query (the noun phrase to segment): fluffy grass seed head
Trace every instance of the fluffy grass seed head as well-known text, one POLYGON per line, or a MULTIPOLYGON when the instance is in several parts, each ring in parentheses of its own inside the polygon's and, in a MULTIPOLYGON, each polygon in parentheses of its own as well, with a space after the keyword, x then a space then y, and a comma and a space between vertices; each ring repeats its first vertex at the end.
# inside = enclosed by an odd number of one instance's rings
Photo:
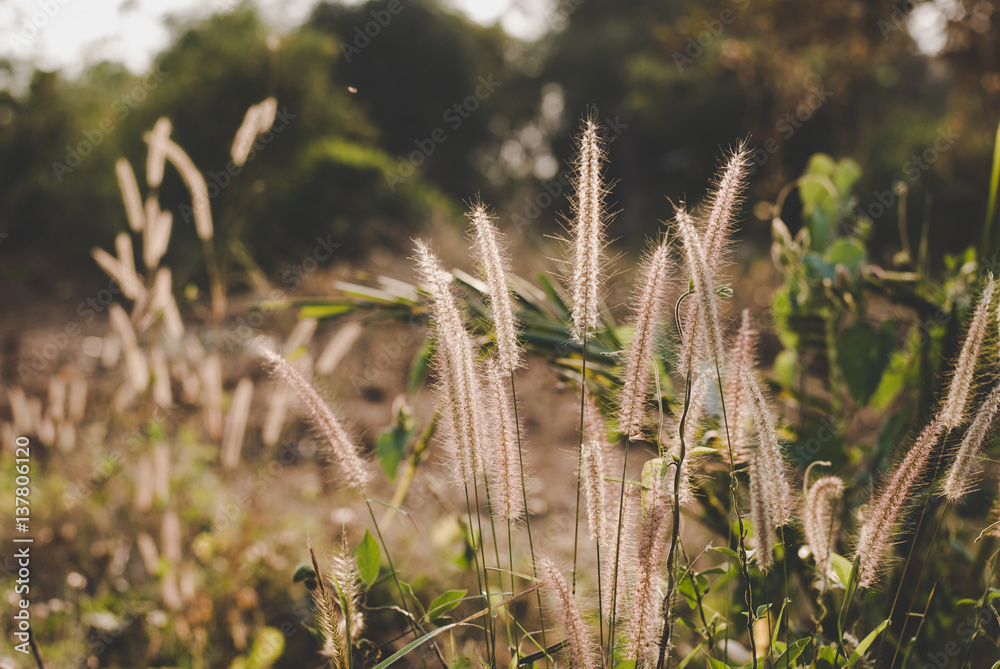
POLYGON ((158 189, 161 185, 164 173, 166 154, 166 145, 172 131, 172 125, 169 119, 161 116, 156 122, 152 130, 143 136, 148 145, 146 172, 147 185, 151 188, 158 189))
POLYGON ((749 310, 745 308, 741 315, 741 322, 732 346, 732 355, 729 367, 730 372, 726 392, 727 405, 732 415, 732 441, 734 460, 738 463, 746 463, 749 457, 749 429, 752 422, 749 397, 740 370, 744 368, 754 368, 756 364, 755 353, 757 334, 752 325, 749 310))
POLYGON ((584 122, 583 131, 579 139, 579 151, 573 183, 574 189, 572 229, 573 233, 571 265, 572 279, 572 313, 575 339, 585 342, 597 330, 599 322, 599 297, 602 281, 602 263, 605 242, 604 219, 605 214, 603 201, 606 191, 602 178, 602 169, 605 156, 600 137, 600 126, 590 118, 584 122))
POLYGON ((550 593, 555 605, 556 618, 567 633, 568 651, 572 665, 581 669, 598 669, 601 665, 598 651, 593 642, 592 636, 585 626, 580 606, 562 573, 549 558, 541 557, 539 561, 540 576, 550 593))
POLYGON ((136 178, 130 163, 124 158, 119 158, 116 162, 115 168, 126 211, 129 227, 134 233, 143 230, 145 220, 142 202, 136 178))
POLYGON ((977 468, 976 458, 1000 408, 1000 385, 998 383, 980 406, 959 447, 940 494, 953 503, 960 501, 972 484, 977 468))
POLYGON ((710 273, 715 274, 719 269, 729 242, 734 225, 734 215, 742 197, 750 167, 750 153, 744 141, 730 155, 719 177, 711 208, 708 214, 704 235, 704 251, 710 273))
POLYGON ((162 142, 165 157, 177 169, 191 196, 194 222, 197 235, 202 241, 208 241, 213 238, 214 230, 207 185, 203 176, 185 151, 178 145, 171 140, 167 139, 162 142))
POLYGON ((485 419, 480 376, 477 369, 474 343, 466 328, 450 286, 450 275, 442 269, 436 257, 424 243, 417 241, 416 263, 425 288, 432 298, 433 325, 437 344, 436 364, 441 377, 445 438, 448 449, 454 456, 461 481, 470 482, 484 467, 484 439, 485 419))
POLYGON ((742 381, 748 392, 758 444, 758 465, 765 484, 760 489, 769 508, 769 518, 775 528, 785 525, 791 519, 794 507, 788 473, 778 438, 775 420, 773 414, 752 370, 745 367, 740 370, 742 381))
POLYGON ((308 419, 327 444, 345 479, 354 488, 363 492, 371 477, 371 473, 367 463, 362 456, 359 447, 313 385, 292 365, 283 357, 269 350, 262 349, 261 353, 273 375, 285 382, 299 399, 307 413, 308 419))
POLYGON ((649 660, 656 651, 663 623, 660 607, 661 599, 659 592, 660 566, 663 562, 668 537, 672 521, 670 501, 662 466, 651 466, 645 472, 643 497, 641 507, 641 519, 639 524, 638 549, 632 603, 626 635, 626 657, 649 660))
POLYGON ((856 553, 860 558, 858 576, 859 587, 870 588, 877 582, 881 569, 896 535, 899 518, 903 511, 911 506, 915 500, 914 489, 924 474, 927 464, 944 429, 944 423, 937 415, 923 430, 909 449, 879 493, 867 507, 865 518, 858 537, 856 553))
POLYGON ((501 369, 501 364, 493 358, 486 359, 485 367, 490 404, 489 413, 494 438, 486 458, 489 479, 498 491, 491 501, 494 510, 500 519, 513 521, 523 517, 524 507, 520 484, 520 457, 516 424, 512 408, 512 400, 509 394, 509 378, 501 369))
POLYGON ((838 501, 843 497, 844 485, 842 480, 835 476, 826 476, 815 481, 806 495, 803 517, 803 523, 807 544, 815 560, 817 573, 816 585, 821 592, 825 592, 829 588, 834 576, 832 565, 832 544, 838 530, 833 521, 833 512, 838 501))
POLYGON ((255 140, 258 135, 265 133, 269 130, 274 122, 277 109, 277 103, 275 97, 270 97, 248 108, 243 121, 236 134, 231 149, 231 156, 234 162, 238 167, 244 165, 249 156, 255 140))
POLYGON ((606 546, 608 537, 606 510, 607 506, 606 491, 604 449, 599 441, 591 439, 584 443, 582 452, 581 475, 581 481, 586 497, 586 507, 590 540, 597 542, 601 546, 606 546))
POLYGON ((482 203, 476 203, 469 215, 475 238, 474 249, 488 286, 489 307, 493 317, 498 357, 506 373, 516 370, 521 365, 521 351, 518 341, 516 311, 507 279, 509 268, 509 261, 504 248, 502 235, 498 230, 494 219, 482 203))
POLYGON ((973 384, 973 376, 981 345, 986 332, 989 315, 989 308, 994 290, 995 282, 991 274, 979 302, 955 367, 945 402, 940 414, 941 420, 946 429, 955 429, 963 422, 969 391, 973 384))
POLYGON ((756 552, 754 558, 760 570, 766 572, 773 563, 773 547, 776 542, 775 525, 772 515, 772 505, 767 493, 769 483, 764 469, 761 465, 761 455, 760 451, 751 452, 749 463, 750 514, 754 530, 756 552))
POLYGON ((632 439, 641 439, 645 420, 645 408, 651 377, 651 366, 656 347, 666 299, 666 289, 669 267, 669 246, 664 240, 655 249, 649 257, 640 276, 634 301, 632 323, 634 332, 624 372, 618 419, 619 431, 632 439))
POLYGON ((707 342, 710 362, 723 366, 726 360, 723 345, 715 291, 714 278, 707 262, 701 237, 698 232, 692 219, 682 206, 676 213, 676 220, 684 251, 687 267, 694 284, 695 293, 690 299, 694 299, 697 306, 694 322, 685 322, 682 352, 681 371, 686 375, 691 374, 699 362, 698 357, 707 342))

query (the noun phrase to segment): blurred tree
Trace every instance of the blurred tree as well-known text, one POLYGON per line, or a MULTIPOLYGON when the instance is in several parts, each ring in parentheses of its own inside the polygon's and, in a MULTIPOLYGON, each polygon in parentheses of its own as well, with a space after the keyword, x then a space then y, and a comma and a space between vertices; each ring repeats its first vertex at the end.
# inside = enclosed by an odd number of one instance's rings
POLYGON ((460 16, 444 11, 432 0, 373 0, 354 6, 326 3, 317 6, 307 26, 338 38, 340 51, 331 72, 357 89, 357 98, 378 130, 384 146, 393 157, 399 171, 413 165, 447 193, 464 200, 487 186, 475 169, 477 152, 491 139, 490 123, 504 99, 512 95, 504 54, 505 46, 510 40, 499 27, 484 28, 460 16))

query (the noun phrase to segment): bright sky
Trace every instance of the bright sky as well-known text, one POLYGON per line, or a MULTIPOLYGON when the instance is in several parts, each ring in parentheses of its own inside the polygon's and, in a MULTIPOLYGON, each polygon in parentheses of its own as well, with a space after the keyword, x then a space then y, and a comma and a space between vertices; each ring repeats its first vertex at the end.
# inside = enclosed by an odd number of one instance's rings
MULTIPOLYGON (((215 11, 224 11, 239 4, 240 0, 0 0, 0 56, 26 60, 46 69, 62 69, 69 77, 79 73, 85 65, 103 60, 124 62, 134 73, 147 71, 154 55, 169 44, 169 34, 163 19, 172 13, 194 16, 206 16, 215 11)), ((509 34, 526 39, 538 38, 547 28, 549 8, 554 6, 554 0, 444 0, 482 25, 490 25, 498 21, 509 34)), ((923 52, 933 55, 944 46, 944 21, 955 10, 954 0, 936 0, 920 6, 907 17, 908 28, 923 52)), ((315 0, 255 0, 267 21, 281 30, 291 29, 306 18, 315 0)))
MULTIPOLYGON (((169 33, 162 20, 171 13, 204 17, 216 11, 224 11, 239 4, 239 0, 0 0, 0 56, 28 60, 46 69, 62 68, 67 75, 75 75, 87 64, 103 60, 123 61, 133 72, 140 73, 149 68, 153 56, 169 44, 169 33)), ((527 39, 537 38, 545 29, 545 8, 549 4, 523 0, 445 0, 480 24, 490 25, 498 21, 510 34, 527 39)), ((257 0, 256 4, 270 24, 280 29, 289 29, 305 19, 316 0, 257 0)))

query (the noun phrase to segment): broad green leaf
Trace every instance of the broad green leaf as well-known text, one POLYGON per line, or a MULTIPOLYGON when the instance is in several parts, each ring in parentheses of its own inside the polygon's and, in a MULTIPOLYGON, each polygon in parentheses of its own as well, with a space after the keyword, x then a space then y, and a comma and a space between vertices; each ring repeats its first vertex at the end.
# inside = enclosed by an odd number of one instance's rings
POLYGON ((356 553, 358 567, 362 581, 369 587, 375 582, 378 577, 381 565, 381 553, 378 544, 371 534, 366 530, 365 535, 358 547, 356 553))
POLYGON ((406 448, 416 431, 416 427, 409 409, 404 403, 398 410, 394 423, 379 433, 376 440, 376 452, 386 474, 390 481, 395 481, 398 466, 405 456, 406 448))
POLYGON ((728 664, 720 660, 713 658, 706 653, 705 653, 710 669, 732 669, 728 664))
POLYGON ((824 254, 824 260, 834 266, 841 265, 853 275, 856 275, 860 270, 866 255, 865 246, 856 240, 844 238, 840 238, 833 242, 824 254))
POLYGON ((711 550, 724 554, 735 559, 739 560, 739 556, 737 552, 727 547, 712 547, 711 550))
POLYGON ((424 342, 412 361, 409 378, 409 391, 410 395, 415 395, 420 388, 427 376, 430 368, 431 361, 435 351, 434 341, 429 336, 424 342))
POLYGON ((861 641, 848 660, 847 667, 853 667, 862 657, 866 651, 888 624, 889 620, 885 620, 861 641))
POLYGON ((465 596, 468 590, 463 589, 461 590, 449 590, 435 598, 428 607, 427 618, 432 621, 441 617, 441 616, 457 607, 465 596))
POLYGON ((831 557, 832 566, 835 574, 842 585, 846 588, 850 580, 853 567, 853 562, 838 554, 832 552, 831 557))
POLYGON ((684 669, 688 664, 698 653, 704 646, 704 641, 697 646, 677 665, 677 669, 684 669))
POLYGON ((779 657, 774 665, 774 669, 789 669, 797 659, 812 641, 812 637, 806 637, 791 642, 783 653, 779 657))
POLYGON ((892 345, 892 339, 889 332, 879 332, 867 322, 858 321, 847 328, 840 336, 837 343, 836 359, 852 397, 862 405, 866 404, 878 387, 883 373, 889 362, 892 345))

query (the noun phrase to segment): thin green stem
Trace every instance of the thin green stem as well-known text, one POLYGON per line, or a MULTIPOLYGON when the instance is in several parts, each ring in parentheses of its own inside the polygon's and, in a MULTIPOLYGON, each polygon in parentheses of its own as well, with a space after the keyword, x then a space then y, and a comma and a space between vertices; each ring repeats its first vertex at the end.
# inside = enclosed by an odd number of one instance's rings
MULTIPOLYGON (((481 560, 487 607, 492 607, 492 599, 488 574, 482 525, 481 503, 479 496, 479 492, 478 479, 474 478, 473 483, 474 497, 476 501, 476 518, 479 531, 479 547, 481 560)), ((491 640, 491 649, 488 658, 488 664, 492 669, 496 669, 496 637, 495 622, 492 615, 488 615, 487 622, 489 627, 491 640)))
MULTIPOLYGON (((415 639, 423 634, 423 631, 411 612, 388 549, 372 508, 371 501, 365 494, 364 497, 365 501, 380 544, 385 555, 388 566, 398 593, 403 609, 406 613, 415 639)), ((443 667, 447 667, 444 659, 436 643, 432 642, 431 646, 437 656, 443 667)), ((421 661, 426 669, 426 662, 421 653, 421 661)))
MULTIPOLYGON (((483 475, 487 502, 487 509, 493 542, 495 562, 502 593, 503 587, 503 577, 501 562, 499 554, 498 541, 496 530, 490 491, 487 474, 484 469, 483 475)), ((510 622, 505 615, 504 621, 507 630, 508 642, 512 639, 510 631, 510 622)), ((484 574, 488 582, 488 571, 485 565, 485 558, 484 561, 484 574)), ((494 652, 496 647, 496 640, 494 637, 494 652)))
MULTIPOLYGON (((532 565, 532 573, 537 583, 538 577, 537 562, 531 526, 531 518, 526 489, 521 433, 515 383, 513 370, 510 370, 510 377, 517 438, 522 497, 525 515, 525 522, 529 543, 532 565)), ((548 649, 545 632, 544 615, 541 598, 540 589, 535 589, 538 608, 539 621, 541 630, 542 648, 548 649)))
POLYGON ((584 425, 586 382, 587 342, 586 334, 584 335, 582 349, 581 388, 579 438, 577 469, 576 504, 574 530, 573 566, 572 577, 572 594, 575 594, 577 575, 578 543, 579 535, 579 522, 581 499, 581 482, 582 454, 584 435, 584 425))
MULTIPOLYGON (((479 559, 477 553, 475 529, 472 521, 471 502, 469 492, 468 481, 464 485, 467 504, 469 538, 471 542, 472 554, 477 580, 478 593, 482 595, 484 591, 482 577, 479 567, 479 559)), ((484 637, 488 655, 490 652, 490 635, 489 631, 490 621, 485 619, 483 626, 484 632, 484 637)), ((484 608, 488 608, 490 604, 488 597, 484 608)))

